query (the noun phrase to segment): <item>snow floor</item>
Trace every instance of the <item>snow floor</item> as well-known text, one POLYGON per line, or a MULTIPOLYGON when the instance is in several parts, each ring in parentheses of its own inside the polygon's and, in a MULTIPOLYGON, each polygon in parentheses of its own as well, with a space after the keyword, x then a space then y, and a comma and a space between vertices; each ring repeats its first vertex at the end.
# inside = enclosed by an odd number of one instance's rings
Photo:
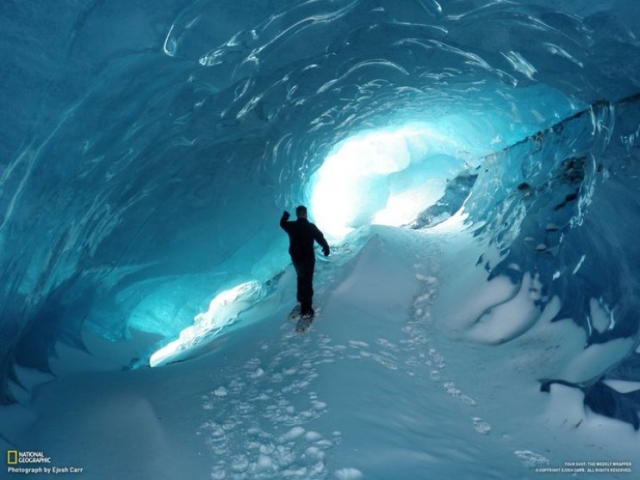
MULTIPOLYGON (((531 329, 506 344, 486 341, 497 334, 495 315, 485 321, 491 334, 478 335, 478 314, 514 295, 504 283, 487 287, 481 269, 472 269, 478 256, 464 235, 432 234, 377 226, 360 252, 348 260, 333 259, 317 265, 315 300, 319 313, 309 331, 299 334, 287 316, 294 303, 295 276, 290 270, 279 280, 277 308, 251 310, 196 358, 155 369, 82 372, 83 354, 69 352, 54 365, 61 373, 56 380, 42 383, 24 406, 16 405, 0 409, 0 422, 4 448, 42 452, 53 459, 50 466, 83 468, 82 474, 58 474, 60 478, 119 479, 440 479, 629 478, 637 478, 640 471, 640 438, 631 426, 584 410, 581 391, 555 384, 550 393, 539 392, 539 375, 574 372, 574 352, 557 345, 573 332, 553 330, 543 319, 533 322, 526 301, 516 299, 515 324, 501 329, 509 335, 519 329, 531 329), (631 473, 578 473, 591 462, 631 462, 631 473), (544 469, 559 469, 554 473, 542 473, 544 469)), ((39 381, 33 373, 23 371, 24 381, 39 381)))

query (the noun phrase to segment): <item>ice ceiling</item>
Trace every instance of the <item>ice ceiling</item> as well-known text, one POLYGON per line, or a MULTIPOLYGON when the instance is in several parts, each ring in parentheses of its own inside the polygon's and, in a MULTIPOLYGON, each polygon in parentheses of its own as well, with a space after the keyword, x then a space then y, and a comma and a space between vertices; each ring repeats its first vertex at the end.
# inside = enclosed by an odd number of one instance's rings
MULTIPOLYGON (((0 199, 1 287, 0 354, 3 402, 12 401, 8 387, 16 364, 45 370, 58 341, 80 348, 83 330, 110 340, 126 340, 134 329, 173 339, 221 292, 247 281, 267 282, 286 265, 286 249, 276 221, 282 210, 309 201, 319 224, 337 238, 354 228, 376 222, 430 229, 462 208, 479 241, 498 247, 502 258, 479 258, 489 277, 532 271, 551 288, 540 296, 543 304, 556 295, 564 299, 558 317, 570 318, 585 329, 588 345, 618 338, 634 342, 638 334, 639 225, 638 140, 640 133, 640 8, 635 0, 604 2, 525 0, 515 2, 472 0, 253 2, 249 1, 116 0, 84 2, 2 2, 0 8, 2 65, 0 199)), ((637 368, 637 354, 617 368, 637 368)), ((506 338, 480 338, 486 342, 503 342, 506 338)))

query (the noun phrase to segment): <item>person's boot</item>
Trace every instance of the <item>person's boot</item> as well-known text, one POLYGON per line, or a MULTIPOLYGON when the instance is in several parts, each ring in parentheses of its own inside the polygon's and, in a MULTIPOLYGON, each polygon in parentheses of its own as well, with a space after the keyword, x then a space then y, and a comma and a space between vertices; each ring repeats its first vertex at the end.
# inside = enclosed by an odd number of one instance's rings
POLYGON ((313 308, 309 308, 301 312, 301 317, 305 319, 308 319, 313 318, 315 313, 313 308))

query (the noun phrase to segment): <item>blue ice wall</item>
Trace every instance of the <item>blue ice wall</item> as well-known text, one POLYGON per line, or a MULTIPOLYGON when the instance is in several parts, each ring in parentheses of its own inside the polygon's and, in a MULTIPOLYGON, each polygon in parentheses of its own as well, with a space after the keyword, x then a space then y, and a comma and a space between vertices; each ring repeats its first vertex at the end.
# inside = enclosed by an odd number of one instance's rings
MULTIPOLYGON (((477 179, 456 205, 464 205, 480 240, 497 244, 507 256, 553 277, 556 291, 575 300, 565 303, 569 315, 589 329, 583 302, 595 295, 616 317, 616 326, 608 335, 637 335, 636 285, 640 260, 636 245, 637 201, 639 54, 640 17, 636 1, 597 2, 537 2, 344 0, 303 2, 197 1, 164 0, 159 2, 3 2, 0 7, 2 92, 0 206, 1 260, 0 368, 4 395, 15 363, 45 369, 58 340, 80 347, 82 329, 112 340, 126 339, 132 327, 171 338, 191 322, 217 292, 248 278, 267 280, 286 263, 284 240, 273 223, 283 208, 306 199, 306 184, 335 145, 357 133, 419 121, 440 124, 442 134, 471 138, 474 147, 459 153, 477 179), (570 280, 561 274, 578 267, 581 275, 570 280)), ((487 265, 488 275, 503 271, 505 265, 487 265)))

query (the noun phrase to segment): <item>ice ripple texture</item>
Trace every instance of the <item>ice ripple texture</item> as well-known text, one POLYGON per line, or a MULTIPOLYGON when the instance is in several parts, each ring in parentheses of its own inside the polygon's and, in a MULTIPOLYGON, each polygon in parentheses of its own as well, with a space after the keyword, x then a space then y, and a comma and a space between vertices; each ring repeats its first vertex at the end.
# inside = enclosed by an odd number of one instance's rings
MULTIPOLYGON (((109 340, 127 340, 133 328, 172 339, 189 324, 212 294, 251 275, 266 282, 287 261, 285 251, 264 262, 264 245, 282 246, 271 224, 274 203, 279 207, 303 196, 310 178, 331 148, 355 131, 401 124, 410 119, 449 119, 453 137, 462 124, 477 148, 460 152, 461 160, 481 173, 465 204, 470 223, 508 258, 503 262, 484 262, 491 276, 503 275, 515 261, 523 271, 517 283, 534 282, 535 274, 525 277, 527 267, 538 270, 540 283, 563 296, 561 317, 574 319, 595 346, 617 336, 637 341, 637 300, 632 290, 640 263, 634 252, 637 142, 638 122, 638 16, 627 15, 634 2, 573 7, 547 3, 478 2, 473 8, 459 2, 322 1, 258 6, 243 10, 208 2, 177 2, 171 12, 144 12, 126 21, 102 5, 63 14, 56 6, 36 16, 29 5, 6 16, 9 43, 2 46, 8 58, 41 82, 43 96, 35 98, 33 85, 12 77, 16 96, 32 117, 16 112, 16 122, 5 121, 3 131, 13 147, 3 158, 0 195, 0 238, 5 254, 1 261, 2 337, 13 339, 0 345, 2 375, 7 383, 13 363, 45 370, 59 340, 81 349, 83 329, 109 340), (39 38, 51 54, 33 58, 24 37, 39 38), (97 24, 117 27, 110 42, 103 42, 97 24), (51 27, 29 23, 30 18, 50 18, 51 27), (237 216, 246 219, 229 226, 222 220, 237 216)), ((392 350, 372 357, 374 361, 398 367, 392 350)), ((587 367, 571 381, 583 381, 593 373, 587 367)), ((490 324, 489 314, 474 318, 490 324)), ((11 401, 5 385, 2 398, 11 401)))

